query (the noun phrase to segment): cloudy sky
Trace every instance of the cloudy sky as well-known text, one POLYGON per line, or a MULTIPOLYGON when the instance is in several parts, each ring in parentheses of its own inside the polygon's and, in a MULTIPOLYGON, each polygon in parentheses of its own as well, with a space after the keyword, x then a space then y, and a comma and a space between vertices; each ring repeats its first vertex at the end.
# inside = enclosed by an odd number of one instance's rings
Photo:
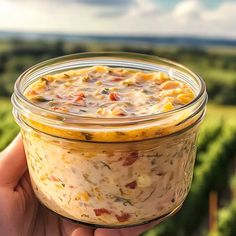
POLYGON ((101 34, 118 34, 141 35, 191 35, 198 36, 236 38, 236 0, 37 0, 0 0, 0 30, 15 31, 57 32, 62 33, 101 34))

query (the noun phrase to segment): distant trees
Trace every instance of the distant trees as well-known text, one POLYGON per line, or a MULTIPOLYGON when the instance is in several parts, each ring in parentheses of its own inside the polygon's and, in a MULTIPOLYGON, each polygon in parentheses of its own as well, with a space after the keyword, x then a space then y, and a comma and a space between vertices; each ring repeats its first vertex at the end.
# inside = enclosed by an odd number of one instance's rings
POLYGON ((33 41, 25 41, 14 39, 9 42, 0 42, 0 96, 8 96, 12 93, 14 81, 27 68, 41 61, 51 58, 63 55, 91 51, 118 51, 133 52, 159 56, 173 60, 184 64, 191 68, 205 79, 207 86, 210 100, 222 104, 236 104, 236 62, 236 51, 229 53, 224 52, 219 53, 206 48, 178 47, 164 47, 156 46, 153 44, 141 44, 111 43, 101 43, 95 42, 91 44, 79 42, 65 42, 60 40, 56 41, 41 41, 37 40, 33 41), (3 45, 7 45, 5 49, 3 45))

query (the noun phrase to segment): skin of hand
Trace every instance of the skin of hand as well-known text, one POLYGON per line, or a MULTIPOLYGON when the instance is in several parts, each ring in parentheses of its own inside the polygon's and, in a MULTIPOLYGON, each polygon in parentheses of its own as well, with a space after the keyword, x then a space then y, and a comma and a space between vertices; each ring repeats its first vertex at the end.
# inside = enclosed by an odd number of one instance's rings
POLYGON ((39 203, 34 194, 31 186, 29 174, 27 168, 26 159, 22 140, 19 134, 15 139, 4 151, 0 153, 0 235, 9 236, 137 236, 160 222, 154 222, 149 224, 123 229, 113 229, 91 228, 78 225, 65 220, 51 213, 39 203))

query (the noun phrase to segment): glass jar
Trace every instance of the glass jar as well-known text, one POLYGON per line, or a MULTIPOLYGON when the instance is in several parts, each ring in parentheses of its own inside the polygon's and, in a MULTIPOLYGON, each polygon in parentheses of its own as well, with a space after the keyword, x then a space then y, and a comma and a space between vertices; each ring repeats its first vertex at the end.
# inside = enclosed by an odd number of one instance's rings
POLYGON ((17 122, 20 126, 26 153, 28 167, 34 192, 41 203, 54 212, 61 216, 79 223, 100 227, 116 228, 143 224, 157 219, 162 220, 177 211, 181 206, 190 188, 196 152, 196 139, 200 123, 204 116, 207 99, 205 84, 201 78, 183 66, 173 62, 155 57, 140 54, 122 53, 89 53, 87 54, 77 54, 53 59, 39 64, 29 69, 20 76, 16 82, 12 101, 14 106, 13 113, 17 122), (196 97, 191 103, 175 110, 159 114, 125 118, 94 118, 56 112, 43 109, 32 103, 24 96, 24 91, 40 77, 49 74, 54 74, 73 69, 78 69, 96 65, 101 65, 149 71, 158 71, 167 73, 173 78, 187 83, 195 91, 196 97))

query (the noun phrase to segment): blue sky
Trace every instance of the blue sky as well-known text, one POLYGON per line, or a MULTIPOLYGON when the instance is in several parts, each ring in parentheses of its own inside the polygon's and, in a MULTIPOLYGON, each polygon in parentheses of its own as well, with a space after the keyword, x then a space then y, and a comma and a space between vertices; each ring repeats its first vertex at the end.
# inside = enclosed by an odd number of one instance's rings
POLYGON ((94 34, 108 34, 149 35, 187 35, 203 37, 207 37, 236 38, 236 0, 137 0, 43 0, 39 1, 33 0, 0 0, 0 30, 19 31, 54 32, 65 33, 94 34))
MULTIPOLYGON (((165 8, 173 8, 175 7, 177 3, 181 2, 181 0, 154 0, 155 2, 156 3, 161 5, 165 8)), ((223 1, 224 0, 201 0, 203 1, 199 1, 201 2, 206 6, 211 9, 216 7, 220 5, 223 1)))

